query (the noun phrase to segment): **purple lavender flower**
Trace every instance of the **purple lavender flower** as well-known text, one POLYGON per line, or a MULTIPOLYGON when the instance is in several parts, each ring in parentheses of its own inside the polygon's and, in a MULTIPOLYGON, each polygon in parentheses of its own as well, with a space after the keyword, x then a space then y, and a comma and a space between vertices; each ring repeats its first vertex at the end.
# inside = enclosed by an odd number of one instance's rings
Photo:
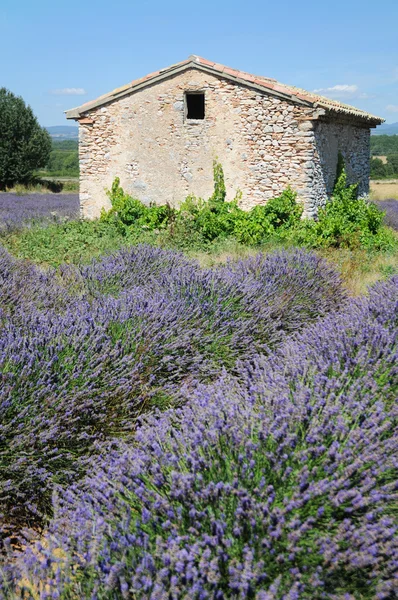
POLYGON ((376 203, 380 210, 384 211, 385 213, 384 223, 389 226, 398 231, 398 199, 389 199, 387 200, 374 202, 376 203))
POLYGON ((215 384, 182 387, 185 406, 141 417, 133 444, 117 440, 100 445, 100 455, 92 460, 86 478, 55 498, 54 517, 42 549, 28 548, 18 559, 10 576, 35 586, 46 580, 50 590, 55 587, 62 598, 105 596, 111 584, 114 599, 127 594, 136 598, 284 598, 392 598, 397 592, 397 480, 398 456, 397 362, 398 277, 373 287, 367 299, 355 300, 338 314, 330 315, 276 347, 272 355, 241 360, 235 377, 225 373, 215 384), (60 567, 56 585, 52 574, 60 567))
POLYGON ((6 513, 8 522, 35 524, 51 510, 51 495, 55 484, 67 485, 84 474, 86 458, 105 440, 121 437, 128 439, 134 435, 137 416, 157 406, 164 408, 182 401, 181 386, 195 387, 195 382, 211 382, 218 378, 223 368, 235 373, 237 360, 247 360, 261 352, 267 354, 285 341, 288 334, 298 331, 310 322, 346 305, 347 299, 338 276, 325 262, 312 255, 301 251, 279 253, 265 258, 261 256, 214 270, 201 270, 198 265, 179 254, 149 247, 139 247, 126 250, 85 267, 65 267, 45 272, 36 267, 12 258, 0 250, 0 290, 2 297, 0 320, 0 461, 3 469, 0 484, 0 509, 6 513))
POLYGON ((55 220, 65 218, 73 219, 79 217, 79 198, 77 194, 55 194, 51 193, 47 194, 33 193, 20 196, 14 193, 0 193, 0 230, 11 230, 29 225, 29 222, 33 220, 55 220))

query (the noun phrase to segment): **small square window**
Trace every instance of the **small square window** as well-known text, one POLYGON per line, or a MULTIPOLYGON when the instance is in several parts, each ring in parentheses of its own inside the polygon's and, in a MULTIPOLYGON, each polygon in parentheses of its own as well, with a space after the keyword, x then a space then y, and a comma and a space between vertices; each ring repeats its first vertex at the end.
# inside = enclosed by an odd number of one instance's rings
POLYGON ((203 120, 205 117, 205 93, 188 93, 188 91, 185 95, 186 109, 186 119, 203 120))

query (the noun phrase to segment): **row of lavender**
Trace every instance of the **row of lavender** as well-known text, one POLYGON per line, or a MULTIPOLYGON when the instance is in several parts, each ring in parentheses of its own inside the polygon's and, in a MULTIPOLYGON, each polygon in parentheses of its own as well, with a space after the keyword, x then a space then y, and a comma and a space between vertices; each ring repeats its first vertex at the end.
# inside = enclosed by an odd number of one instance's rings
POLYGON ((79 198, 78 194, 58 194, 50 193, 46 194, 36 193, 25 193, 21 196, 14 193, 0 193, 0 231, 8 231, 31 225, 32 221, 50 222, 65 219, 77 219, 79 216, 79 198))
POLYGON ((385 217, 384 222, 387 226, 391 227, 397 231, 398 231, 398 199, 387 199, 389 200, 375 202, 379 208, 385 213, 385 217))
POLYGON ((130 437, 134 432, 137 416, 148 409, 178 403, 181 384, 194 386, 196 381, 212 381, 224 367, 233 372, 237 359, 246 359, 258 352, 266 353, 280 344, 288 333, 298 330, 308 322, 337 308, 347 300, 337 273, 318 258, 300 251, 250 259, 213 270, 203 270, 180 254, 147 247, 136 247, 85 267, 64 267, 58 272, 41 270, 12 258, 3 251, 1 256, 0 279, 1 306, 0 357, 1 381, 0 458, 2 469, 0 488, 0 510, 6 514, 9 522, 35 524, 51 510, 51 495, 55 481, 66 485, 84 472, 84 460, 97 443, 116 436, 130 437))
POLYGON ((51 509, 51 492, 56 488, 55 513, 44 544, 29 549, 3 572, 3 598, 256 598, 260 600, 304 598, 391 598, 397 590, 398 549, 396 532, 397 478, 397 350, 398 278, 376 286, 367 299, 349 301, 334 270, 313 255, 298 251, 258 257, 206 272, 179 254, 141 247, 80 268, 65 267, 60 273, 41 273, 2 254, 0 288, 3 297, 0 348, 2 378, 0 447, 2 468, 1 507, 11 525, 36 523, 51 509), (173 408, 137 419, 138 415, 157 406, 173 408))
POLYGON ((142 419, 134 448, 120 442, 103 448, 103 457, 93 463, 92 475, 57 499, 55 516, 46 543, 26 552, 13 575, 25 584, 25 591, 40 588, 40 582, 46 581, 48 597, 115 598, 392 598, 397 591, 398 545, 396 531, 397 471, 397 346, 398 280, 375 287, 368 300, 352 302, 339 316, 331 315, 314 327, 309 327, 295 341, 287 340, 270 358, 260 357, 240 366, 238 379, 226 375, 213 386, 198 386, 194 392, 184 390, 187 406, 142 419))

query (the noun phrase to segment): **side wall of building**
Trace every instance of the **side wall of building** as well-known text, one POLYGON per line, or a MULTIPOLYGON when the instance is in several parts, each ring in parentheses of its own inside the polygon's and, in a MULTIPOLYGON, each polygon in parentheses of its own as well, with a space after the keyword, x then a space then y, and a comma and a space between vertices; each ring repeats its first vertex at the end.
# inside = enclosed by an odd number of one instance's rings
POLYGON ((79 130, 80 178, 80 194, 82 215, 91 219, 99 216, 102 207, 111 207, 106 192, 118 176, 125 190, 145 203, 169 204, 176 206, 190 193, 207 199, 213 191, 213 160, 218 159, 224 168, 228 198, 232 198, 239 189, 242 193, 241 206, 246 209, 265 202, 279 194, 289 185, 298 192, 308 215, 313 215, 325 200, 336 172, 337 148, 344 147, 343 153, 350 157, 350 173, 359 175, 364 190, 368 164, 366 138, 369 130, 347 131, 343 127, 315 121, 319 111, 278 98, 193 68, 86 113, 92 124, 81 124, 79 130), (188 90, 205 92, 205 119, 196 121, 185 119, 184 95, 188 90))
POLYGON ((349 183, 359 183, 359 194, 363 196, 369 193, 370 155, 370 129, 361 127, 351 122, 325 121, 314 122, 315 149, 314 160, 314 187, 313 192, 315 204, 321 204, 331 194, 335 182, 339 151, 343 155, 349 183))

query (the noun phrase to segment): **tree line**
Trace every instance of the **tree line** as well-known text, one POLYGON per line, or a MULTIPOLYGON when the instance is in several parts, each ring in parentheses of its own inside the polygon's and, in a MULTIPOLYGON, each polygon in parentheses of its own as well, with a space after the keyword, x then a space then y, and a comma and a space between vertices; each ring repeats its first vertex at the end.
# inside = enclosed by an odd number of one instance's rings
POLYGON ((78 151, 77 142, 72 140, 62 141, 53 141, 45 128, 41 127, 32 110, 21 97, 17 96, 3 87, 0 91, 0 190, 5 190, 11 188, 16 184, 29 185, 40 175, 77 177, 79 173, 78 151))
POLYGON ((371 135, 370 141, 371 157, 380 156, 385 156, 393 154, 398 154, 398 135, 371 135))
POLYGON ((392 154, 386 156, 386 163, 381 158, 375 157, 371 157, 370 170, 370 175, 371 179, 398 178, 398 154, 392 154))
POLYGON ((375 135, 370 138, 371 157, 370 172, 370 177, 374 179, 394 178, 398 178, 398 135, 375 135))
POLYGON ((56 140, 52 140, 52 148, 45 169, 46 174, 53 176, 79 177, 78 141, 73 140, 66 140, 62 141, 56 140))

